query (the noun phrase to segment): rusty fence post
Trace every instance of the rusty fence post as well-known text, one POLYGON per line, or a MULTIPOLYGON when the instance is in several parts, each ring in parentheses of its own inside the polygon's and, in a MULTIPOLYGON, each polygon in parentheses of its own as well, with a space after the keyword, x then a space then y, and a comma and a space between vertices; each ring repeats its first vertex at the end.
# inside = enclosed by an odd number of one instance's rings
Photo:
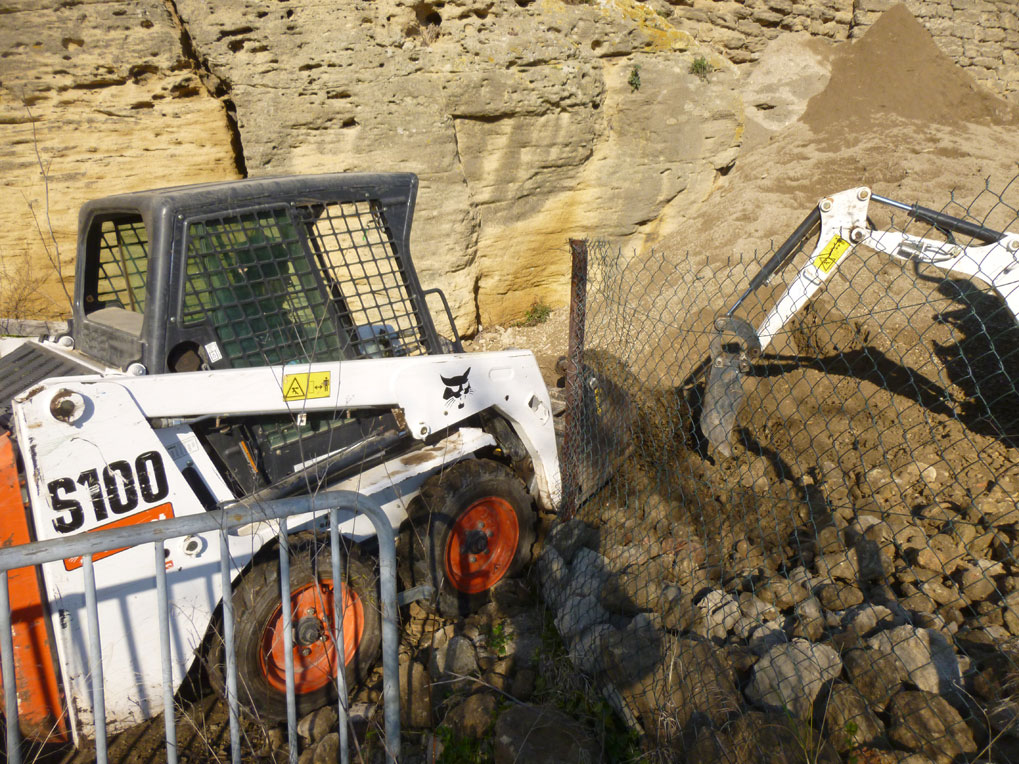
POLYGON ((566 389, 566 419, 561 464, 563 495, 560 517, 563 522, 571 519, 577 508, 578 497, 580 493, 580 450, 582 446, 582 410, 583 396, 581 368, 585 334, 588 252, 587 240, 570 239, 570 247, 572 264, 570 304, 570 317, 565 385, 566 389))

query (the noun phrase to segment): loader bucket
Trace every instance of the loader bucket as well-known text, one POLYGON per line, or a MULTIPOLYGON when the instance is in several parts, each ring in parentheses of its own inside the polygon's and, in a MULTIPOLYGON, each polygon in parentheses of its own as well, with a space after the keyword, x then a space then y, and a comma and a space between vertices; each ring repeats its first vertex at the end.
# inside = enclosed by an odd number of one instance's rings
POLYGON ((751 363, 761 354, 760 342, 753 327, 742 319, 727 316, 716 319, 715 324, 716 335, 711 339, 710 350, 712 360, 704 398, 700 424, 703 433, 714 450, 726 457, 732 456, 730 439, 736 417, 744 396, 742 376, 749 371, 751 363))

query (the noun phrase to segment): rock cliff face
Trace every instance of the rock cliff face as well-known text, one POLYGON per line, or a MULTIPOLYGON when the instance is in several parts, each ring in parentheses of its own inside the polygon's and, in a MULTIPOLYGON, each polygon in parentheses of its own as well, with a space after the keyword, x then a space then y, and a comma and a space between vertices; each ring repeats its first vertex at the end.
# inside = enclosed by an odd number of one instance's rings
MULTIPOLYGON (((421 190, 411 245, 424 283, 447 290, 461 331, 519 317, 536 300, 557 304, 566 300, 569 236, 626 238, 633 248, 658 239, 686 219, 736 161, 743 136, 745 80, 736 63, 753 62, 771 40, 793 30, 838 41, 857 35, 882 8, 885 0, 747 0, 743 2, 600 0, 350 0, 346 2, 194 0, 84 2, 0 0, 0 126, 0 169, 3 175, 0 313, 59 314, 64 298, 51 262, 60 262, 64 282, 71 278, 76 208, 86 199, 123 190, 244 175, 360 170, 409 170, 420 174, 421 190), (701 58, 709 71, 691 69, 701 58)), ((1004 0, 965 0, 967 24, 955 26, 949 2, 909 0, 942 46, 1000 93, 1012 93, 1019 73, 1014 50, 1019 10, 1004 0)))
POLYGON ((72 289, 77 208, 87 199, 121 191, 238 176, 224 106, 203 85, 185 53, 180 31, 161 2, 126 0, 80 3, 57 0, 0 1, 0 146, 0 316, 29 317, 65 315, 70 305, 63 288, 72 289))

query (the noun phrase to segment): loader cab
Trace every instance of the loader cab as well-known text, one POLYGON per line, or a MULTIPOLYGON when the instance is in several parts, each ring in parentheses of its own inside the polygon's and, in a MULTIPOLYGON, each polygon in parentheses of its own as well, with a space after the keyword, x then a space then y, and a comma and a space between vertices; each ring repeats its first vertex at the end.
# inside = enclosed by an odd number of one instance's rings
POLYGON ((81 211, 73 331, 77 350, 122 370, 139 363, 149 373, 389 356, 438 353, 438 338, 409 254, 409 234, 418 181, 412 174, 337 174, 235 181, 126 194, 88 203, 81 211))
MULTIPOLYGON (((78 351, 128 373, 161 373, 441 353, 439 339, 409 254, 409 237, 418 178, 410 174, 333 174, 329 175, 243 180, 127 194, 87 203, 81 211, 72 335, 78 351)), ((253 423, 267 477, 275 481, 325 448, 357 440, 360 423, 353 420, 329 424, 322 448, 313 447, 314 433, 324 429, 313 422, 253 423)), ((257 488, 257 482, 241 486, 245 491, 257 488)))

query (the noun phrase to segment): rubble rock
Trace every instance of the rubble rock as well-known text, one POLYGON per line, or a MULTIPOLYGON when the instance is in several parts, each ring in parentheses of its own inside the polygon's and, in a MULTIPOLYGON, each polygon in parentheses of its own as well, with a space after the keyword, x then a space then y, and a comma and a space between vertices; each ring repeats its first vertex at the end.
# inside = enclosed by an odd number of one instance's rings
POLYGON ((444 718, 443 723, 449 726, 456 732, 465 737, 476 739, 483 737, 493 722, 499 701, 497 696, 491 692, 482 691, 471 694, 448 710, 444 718))
POLYGON ((596 531, 578 518, 573 518, 567 522, 555 524, 549 532, 545 542, 552 546, 559 554, 566 564, 572 564, 575 553, 579 548, 592 546, 596 540, 596 531))
POLYGON ((400 664, 400 696, 401 726, 410 729, 426 728, 431 727, 433 720, 432 714, 433 706, 430 677, 428 668, 413 660, 400 664))
POLYGON ((755 590, 755 594, 763 601, 772 604, 780 610, 787 610, 810 596, 808 590, 801 584, 779 576, 773 576, 765 581, 762 585, 755 590))
POLYGON ((820 693, 815 703, 813 719, 823 721, 828 738, 840 754, 861 745, 879 745, 884 743, 885 727, 871 709, 862 694, 854 687, 840 680, 834 680, 827 692, 820 693))
POLYGON ((568 643, 595 624, 603 623, 609 620, 610 614, 602 607, 599 595, 591 594, 582 596, 577 596, 566 599, 560 607, 555 618, 555 626, 564 641, 568 643))
POLYGON ((941 634, 934 630, 903 625, 878 633, 867 640, 867 646, 878 654, 891 657, 898 661, 905 671, 909 680, 921 690, 932 693, 951 693, 957 690, 961 681, 958 659, 951 647, 941 634))
POLYGON ((814 597, 809 597, 795 606, 793 613, 790 617, 792 621, 791 637, 802 638, 812 641, 819 641, 824 631, 825 621, 820 602, 814 597))
POLYGON ((731 595, 718 589, 709 592, 696 603, 697 615, 693 630, 704 637, 716 639, 722 641, 741 617, 739 602, 731 595))
POLYGON ((751 681, 745 691, 749 700, 766 709, 777 710, 788 709, 796 718, 803 719, 808 718, 817 694, 824 683, 837 677, 842 669, 842 662, 838 655, 829 647, 808 642, 802 639, 796 639, 789 643, 776 645, 763 656, 754 667, 751 681))
POLYGON ((435 635, 429 661, 429 672, 433 681, 447 681, 458 677, 476 675, 478 671, 477 657, 473 643, 467 637, 455 635, 446 639, 443 631, 438 631, 435 635))
POLYGON ((577 722, 551 706, 514 705, 500 714, 495 724, 494 743, 494 760, 496 764, 515 764, 519 762, 529 762, 535 764, 559 764, 563 762, 589 762, 593 764, 602 761, 600 748, 590 732, 577 722))
POLYGON ((941 696, 931 692, 905 690, 896 694, 889 703, 887 709, 889 717, 888 734, 891 741, 906 750, 920 752, 939 762, 953 762, 957 756, 978 751, 971 731, 958 712, 941 696))

